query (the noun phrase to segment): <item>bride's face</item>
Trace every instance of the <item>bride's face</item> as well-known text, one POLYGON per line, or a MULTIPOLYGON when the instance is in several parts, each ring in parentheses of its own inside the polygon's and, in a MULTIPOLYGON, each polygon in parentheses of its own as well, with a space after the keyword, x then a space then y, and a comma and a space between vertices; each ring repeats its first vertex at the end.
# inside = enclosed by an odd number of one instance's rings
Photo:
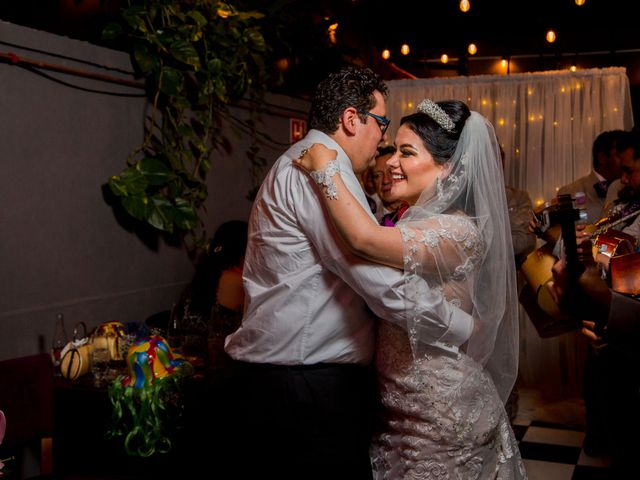
POLYGON ((420 137, 416 134, 406 125, 402 125, 398 130, 395 140, 396 152, 387 162, 388 167, 392 181, 390 196, 395 199, 404 200, 414 205, 424 190, 435 187, 437 178, 443 167, 435 162, 432 156, 425 147, 420 137))

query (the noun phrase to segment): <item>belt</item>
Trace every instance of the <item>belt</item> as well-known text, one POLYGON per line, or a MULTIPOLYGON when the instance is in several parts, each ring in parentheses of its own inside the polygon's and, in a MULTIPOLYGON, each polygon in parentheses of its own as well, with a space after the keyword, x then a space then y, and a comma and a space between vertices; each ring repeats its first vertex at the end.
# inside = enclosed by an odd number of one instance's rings
POLYGON ((249 372, 266 372, 270 371, 289 372, 319 371, 323 370, 330 371, 363 370, 369 367, 368 366, 351 363, 328 363, 306 364, 287 365, 283 364, 257 363, 238 361, 233 362, 234 369, 237 368, 240 372, 244 371, 249 372))

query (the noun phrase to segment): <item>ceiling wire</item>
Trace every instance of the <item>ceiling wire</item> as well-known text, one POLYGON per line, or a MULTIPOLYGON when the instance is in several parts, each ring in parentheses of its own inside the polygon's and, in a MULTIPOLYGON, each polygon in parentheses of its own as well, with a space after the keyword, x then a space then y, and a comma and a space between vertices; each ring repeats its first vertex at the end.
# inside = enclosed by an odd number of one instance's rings
POLYGON ((19 56, 11 52, 0 52, 0 60, 7 64, 20 67, 54 82, 76 89, 89 92, 115 96, 132 97, 144 97, 147 93, 128 93, 108 91, 79 86, 50 75, 43 72, 42 70, 48 70, 79 77, 117 84, 133 88, 144 90, 145 86, 144 83, 134 81, 100 73, 35 60, 19 56))
POLYGON ((43 54, 50 57, 55 57, 60 59, 73 61, 73 62, 95 67, 105 70, 116 72, 132 76, 135 75, 133 71, 109 66, 70 56, 52 52, 39 49, 1 40, 0 39, 0 44, 5 46, 35 53, 43 54))

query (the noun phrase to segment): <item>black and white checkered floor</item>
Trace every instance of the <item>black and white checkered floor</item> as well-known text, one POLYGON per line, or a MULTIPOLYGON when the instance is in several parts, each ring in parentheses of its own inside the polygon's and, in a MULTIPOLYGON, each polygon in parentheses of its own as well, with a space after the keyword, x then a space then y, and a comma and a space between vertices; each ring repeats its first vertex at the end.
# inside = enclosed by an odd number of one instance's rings
POLYGON ((607 457, 593 457, 586 455, 582 447, 584 439, 584 426, 582 422, 584 412, 584 408, 580 399, 552 404, 541 404, 533 392, 522 391, 520 395, 518 413, 513 422, 513 427, 520 449, 529 480, 610 480, 608 469, 609 461, 607 457))
POLYGON ((520 450, 529 480, 600 480, 609 479, 608 472, 608 457, 591 457, 586 455, 582 447, 585 432, 567 429, 565 426, 536 421, 532 421, 529 425, 514 425, 514 432, 519 442, 520 450))

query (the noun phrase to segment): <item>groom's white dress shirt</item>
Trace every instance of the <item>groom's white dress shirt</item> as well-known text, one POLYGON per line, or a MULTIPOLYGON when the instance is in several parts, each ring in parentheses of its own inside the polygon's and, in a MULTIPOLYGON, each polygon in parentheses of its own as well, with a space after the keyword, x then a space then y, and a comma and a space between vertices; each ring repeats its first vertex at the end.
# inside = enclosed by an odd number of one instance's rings
MULTIPOLYGON (((304 139, 294 145, 279 158, 266 177, 255 200, 249 221, 249 236, 243 273, 243 279, 246 295, 242 327, 226 338, 225 349, 232 358, 244 362, 292 365, 326 363, 369 363, 373 357, 375 329, 374 317, 365 306, 365 302, 376 316, 398 324, 406 330, 408 313, 415 309, 404 299, 404 271, 368 262, 353 255, 341 241, 310 177, 292 163, 304 149, 315 143, 321 143, 337 151, 341 177, 347 187, 363 207, 369 213, 365 195, 345 153, 331 137, 312 129, 304 139)), ((469 338, 474 324, 471 317, 434 293, 433 298, 427 299, 419 307, 424 320, 418 334, 421 340, 433 344, 450 344, 459 346, 469 338)))

